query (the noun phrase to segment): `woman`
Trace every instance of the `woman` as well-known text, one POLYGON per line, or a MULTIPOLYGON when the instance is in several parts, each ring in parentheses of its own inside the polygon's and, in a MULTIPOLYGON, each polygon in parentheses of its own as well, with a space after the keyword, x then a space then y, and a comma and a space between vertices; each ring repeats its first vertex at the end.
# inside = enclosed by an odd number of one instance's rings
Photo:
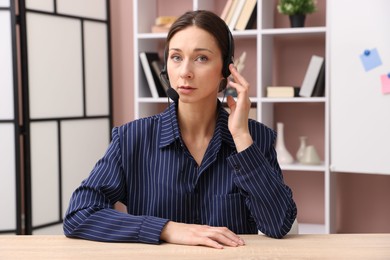
POLYGON ((273 145, 276 137, 275 132, 258 122, 248 119, 250 104, 248 93, 249 85, 231 63, 234 49, 234 44, 228 26, 216 15, 207 11, 186 12, 172 26, 168 34, 165 55, 166 66, 162 75, 170 85, 170 91, 175 101, 161 114, 137 120, 113 129, 111 143, 105 155, 96 165, 89 176, 74 193, 64 220, 64 231, 67 236, 102 241, 121 241, 151 243, 165 242, 190 245, 203 245, 216 248, 245 245, 239 234, 256 234, 259 230, 269 236, 279 238, 288 233, 295 219, 297 210, 290 190, 284 183, 273 145), (238 92, 237 102, 231 96, 227 97, 230 114, 223 109, 218 99, 218 93, 226 87, 227 78, 231 72, 233 80, 227 84, 238 92), (128 214, 114 210, 113 206, 118 200, 126 205, 128 214))

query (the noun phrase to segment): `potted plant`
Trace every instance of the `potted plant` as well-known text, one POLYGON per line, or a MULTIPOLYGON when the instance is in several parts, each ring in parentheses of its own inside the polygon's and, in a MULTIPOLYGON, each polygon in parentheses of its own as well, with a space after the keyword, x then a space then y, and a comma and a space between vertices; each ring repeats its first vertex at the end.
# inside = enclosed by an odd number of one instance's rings
POLYGON ((312 13, 316 11, 316 0, 279 0, 277 7, 278 12, 282 14, 289 15, 290 19, 291 27, 303 27, 306 15, 307 14, 312 13))

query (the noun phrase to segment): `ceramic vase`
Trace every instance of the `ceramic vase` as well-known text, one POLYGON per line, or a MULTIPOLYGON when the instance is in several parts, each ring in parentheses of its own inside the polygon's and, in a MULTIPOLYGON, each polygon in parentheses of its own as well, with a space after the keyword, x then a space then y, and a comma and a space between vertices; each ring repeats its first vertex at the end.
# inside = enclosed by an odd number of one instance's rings
POLYGON ((300 136, 299 138, 300 144, 296 154, 296 157, 297 161, 301 162, 302 158, 304 155, 307 144, 306 141, 307 143, 307 136, 300 136))
POLYGON ((277 125, 277 134, 276 147, 277 157, 279 164, 290 164, 294 162, 294 160, 292 156, 285 146, 284 137, 284 124, 280 122, 278 122, 277 125))
POLYGON ((301 162, 302 164, 313 165, 317 165, 321 164, 321 160, 314 146, 312 145, 310 145, 306 147, 305 150, 303 157, 301 158, 301 162))

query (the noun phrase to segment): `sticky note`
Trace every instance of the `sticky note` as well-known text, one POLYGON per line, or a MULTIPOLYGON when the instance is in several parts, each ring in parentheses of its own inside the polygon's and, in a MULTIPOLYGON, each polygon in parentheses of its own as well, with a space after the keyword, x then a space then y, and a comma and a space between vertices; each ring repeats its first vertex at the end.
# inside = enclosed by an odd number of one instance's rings
POLYGON ((387 74, 381 75, 382 89, 382 93, 385 94, 390 94, 390 72, 387 74))
POLYGON ((376 48, 373 49, 369 50, 365 50, 360 56, 360 58, 363 64, 365 71, 368 71, 373 69, 383 64, 381 60, 378 52, 376 48))

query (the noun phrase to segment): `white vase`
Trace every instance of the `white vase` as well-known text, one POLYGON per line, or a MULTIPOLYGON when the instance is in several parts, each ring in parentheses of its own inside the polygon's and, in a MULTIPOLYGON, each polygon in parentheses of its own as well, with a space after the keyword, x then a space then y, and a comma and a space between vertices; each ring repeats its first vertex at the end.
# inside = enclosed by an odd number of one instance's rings
POLYGON ((304 155, 307 144, 306 145, 307 137, 308 136, 301 136, 299 137, 300 143, 300 145, 298 151, 297 149, 296 158, 300 163, 301 161, 301 160, 304 155))
POLYGON ((277 134, 276 147, 277 157, 279 164, 290 164, 294 162, 294 160, 292 156, 285 146, 284 139, 284 124, 280 122, 278 122, 277 125, 277 134))
POLYGON ((303 157, 301 158, 301 162, 302 164, 313 165, 317 165, 321 164, 321 160, 314 146, 312 145, 310 145, 306 147, 305 150, 303 157))

